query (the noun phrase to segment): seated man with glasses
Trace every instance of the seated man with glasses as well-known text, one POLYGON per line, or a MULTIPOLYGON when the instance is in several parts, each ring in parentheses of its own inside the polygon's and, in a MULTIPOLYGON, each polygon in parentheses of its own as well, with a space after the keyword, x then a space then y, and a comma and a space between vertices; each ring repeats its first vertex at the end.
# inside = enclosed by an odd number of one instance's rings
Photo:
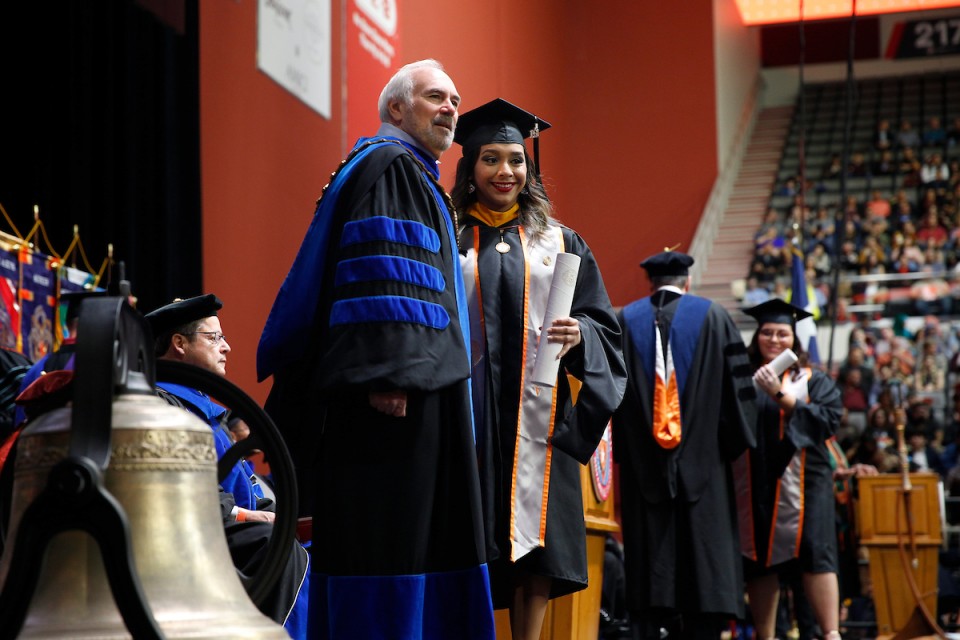
MULTIPOLYGON (((231 349, 222 331, 217 313, 223 306, 218 297, 211 294, 185 299, 179 299, 144 316, 150 322, 155 338, 155 352, 158 359, 177 361, 197 366, 222 376, 226 375, 227 355, 231 349)), ((161 395, 170 403, 189 410, 211 426, 218 460, 233 445, 233 439, 227 428, 228 411, 199 390, 159 380, 157 386, 161 395)), ((273 522, 275 513, 263 510, 264 491, 255 478, 251 465, 241 459, 221 484, 224 491, 233 495, 237 506, 232 511, 234 519, 273 522)))
MULTIPOLYGON (((160 359, 184 362, 225 377, 227 356, 231 349, 223 333, 217 313, 223 306, 217 295, 209 294, 183 300, 179 299, 146 315, 155 336, 155 354, 160 359)), ((264 498, 263 488, 257 481, 251 466, 241 458, 221 484, 220 503, 227 541, 235 566, 248 576, 257 570, 264 556, 275 517, 272 501, 264 498)), ((306 637, 306 630, 309 584, 307 551, 293 540, 287 566, 273 593, 259 607, 262 612, 284 626, 290 636, 297 639, 306 637)), ((218 460, 233 445, 233 438, 228 430, 229 412, 200 390, 157 380, 158 393, 169 403, 194 413, 212 428, 218 460)))

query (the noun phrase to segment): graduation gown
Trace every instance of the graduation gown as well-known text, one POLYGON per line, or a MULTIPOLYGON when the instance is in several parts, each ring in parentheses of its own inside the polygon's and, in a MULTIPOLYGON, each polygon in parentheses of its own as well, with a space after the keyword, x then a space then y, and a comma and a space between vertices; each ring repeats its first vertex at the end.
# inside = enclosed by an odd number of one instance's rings
POLYGON ((837 542, 833 469, 827 440, 835 433, 842 414, 841 394, 830 377, 818 370, 801 369, 802 375, 813 374, 805 383, 807 399, 799 398, 792 414, 781 426, 780 406, 765 393, 757 394, 757 447, 745 454, 736 466, 738 486, 743 486, 740 499, 741 537, 748 576, 768 573, 775 567, 798 556, 802 571, 837 573, 837 542), (791 476, 797 482, 795 491, 790 485, 791 476), (777 535, 770 535, 775 522, 778 529, 777 535))
POLYGON ((311 637, 324 639, 403 638, 493 638, 494 629, 485 556, 475 444, 470 405, 468 331, 452 214, 437 183, 437 165, 417 148, 394 139, 369 143, 363 140, 327 188, 293 266, 281 288, 262 336, 257 358, 260 377, 275 376, 266 408, 281 430, 299 466, 315 470, 305 490, 313 492, 313 573, 311 577, 311 637), (406 390, 407 416, 394 418, 374 410, 369 403, 370 391, 406 390))
POLYGON ((618 316, 624 328, 624 354, 630 378, 624 400, 614 417, 614 457, 620 464, 621 507, 629 609, 643 612, 654 608, 694 614, 710 613, 741 617, 744 612, 742 575, 736 508, 730 463, 756 441, 751 417, 753 392, 749 362, 739 333, 724 308, 706 299, 663 291, 625 306, 618 316), (652 411, 655 308, 662 305, 659 325, 673 352, 677 375, 681 425, 681 440, 672 450, 661 447, 654 438, 652 411))
MULTIPOLYGON (((595 259, 585 241, 572 230, 553 222, 548 233, 559 240, 563 251, 581 257, 570 316, 578 320, 582 342, 561 359, 553 406, 552 425, 552 438, 548 437, 549 463, 545 525, 542 545, 513 562, 511 558, 511 498, 515 476, 520 483, 534 466, 515 457, 522 387, 532 384, 524 379, 525 357, 532 364, 537 345, 529 343, 528 328, 524 326, 525 304, 545 307, 546 300, 530 300, 531 291, 548 291, 553 271, 543 267, 555 264, 556 250, 537 251, 537 240, 524 231, 527 247, 523 247, 517 219, 493 228, 470 216, 464 216, 460 242, 465 279, 473 279, 475 300, 471 300, 475 401, 492 584, 496 609, 508 606, 512 601, 516 569, 552 578, 551 599, 582 589, 587 585, 586 538, 581 493, 580 464, 586 464, 598 444, 611 415, 622 397, 626 381, 620 343, 620 332, 595 259), (576 404, 572 403, 570 386, 565 371, 581 382, 576 404), (495 248, 501 240, 511 248, 505 254, 495 248), (525 264, 528 255, 535 264, 525 264)), ((546 398, 554 390, 541 387, 546 398)))

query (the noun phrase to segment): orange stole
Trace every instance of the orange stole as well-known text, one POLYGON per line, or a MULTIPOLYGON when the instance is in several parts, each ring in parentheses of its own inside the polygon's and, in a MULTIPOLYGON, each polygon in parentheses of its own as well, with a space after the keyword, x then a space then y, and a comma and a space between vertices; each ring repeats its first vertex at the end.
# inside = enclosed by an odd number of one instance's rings
POLYGON ((665 386, 663 379, 659 375, 655 378, 653 405, 654 436, 657 443, 665 449, 672 449, 679 445, 681 438, 681 430, 679 398, 677 388, 676 373, 671 371, 669 381, 665 386))

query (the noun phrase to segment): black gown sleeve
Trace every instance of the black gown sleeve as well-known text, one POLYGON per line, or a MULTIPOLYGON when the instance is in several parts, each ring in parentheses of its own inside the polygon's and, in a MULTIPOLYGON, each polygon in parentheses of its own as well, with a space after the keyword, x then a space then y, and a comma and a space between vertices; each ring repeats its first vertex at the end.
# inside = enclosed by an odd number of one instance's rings
POLYGON ((756 446, 756 394, 752 380, 753 371, 741 336, 734 323, 727 313, 722 313, 715 302, 711 307, 711 313, 714 317, 713 324, 719 328, 715 333, 723 342, 723 365, 725 370, 721 411, 720 446, 725 458, 729 460, 734 460, 748 449, 756 446))
POLYGON ((587 463, 598 445, 608 421, 622 400, 626 385, 626 370, 623 358, 620 327, 606 291, 598 265, 588 245, 575 233, 564 228, 565 251, 581 256, 581 263, 570 317, 578 320, 581 333, 581 343, 564 357, 562 365, 582 383, 576 402, 562 422, 556 426, 552 444, 583 464, 587 463))
POLYGON ((826 440, 835 434, 841 418, 843 409, 840 391, 830 377, 815 369, 808 384, 808 401, 798 400, 786 428, 786 436, 797 449, 822 445, 826 440))
POLYGON ((315 385, 329 391, 345 386, 357 386, 371 390, 399 389, 433 391, 469 377, 469 366, 459 319, 454 278, 459 272, 457 252, 452 245, 444 213, 418 163, 409 154, 389 149, 375 151, 369 164, 341 196, 336 206, 339 233, 331 234, 319 322, 326 324, 317 328, 323 337, 314 374, 315 385), (383 170, 377 165, 381 153, 394 155, 383 170), (382 171, 370 181, 370 172, 382 171))

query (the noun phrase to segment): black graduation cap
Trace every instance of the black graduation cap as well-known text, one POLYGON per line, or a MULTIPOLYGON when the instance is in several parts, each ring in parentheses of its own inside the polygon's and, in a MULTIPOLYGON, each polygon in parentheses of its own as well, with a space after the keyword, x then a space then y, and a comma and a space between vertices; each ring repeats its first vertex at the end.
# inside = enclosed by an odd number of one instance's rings
POLYGON ((694 259, 690 256, 684 253, 667 249, 665 251, 652 255, 639 264, 646 270, 649 277, 672 276, 685 276, 689 274, 689 267, 694 264, 694 259))
POLYGON ((159 337, 177 328, 196 320, 217 315, 217 311, 221 309, 223 305, 220 299, 215 294, 208 294, 185 299, 178 299, 145 315, 152 328, 155 337, 159 337))
POLYGON ((79 317, 80 308, 83 300, 90 297, 106 296, 108 292, 106 290, 88 289, 73 291, 65 291, 60 294, 60 303, 67 303, 67 308, 65 318, 65 322, 69 322, 79 317))
POLYGON ((465 151, 478 147, 483 144, 506 143, 523 144, 526 138, 532 137, 534 141, 534 164, 539 175, 539 133, 551 127, 549 123, 501 98, 497 98, 489 102, 460 115, 455 131, 454 141, 461 145, 465 151))
POLYGON ((755 318, 759 325, 770 323, 789 324, 794 327, 796 322, 812 316, 812 314, 802 309, 784 301, 778 298, 772 298, 772 299, 750 308, 744 310, 745 313, 755 318))

